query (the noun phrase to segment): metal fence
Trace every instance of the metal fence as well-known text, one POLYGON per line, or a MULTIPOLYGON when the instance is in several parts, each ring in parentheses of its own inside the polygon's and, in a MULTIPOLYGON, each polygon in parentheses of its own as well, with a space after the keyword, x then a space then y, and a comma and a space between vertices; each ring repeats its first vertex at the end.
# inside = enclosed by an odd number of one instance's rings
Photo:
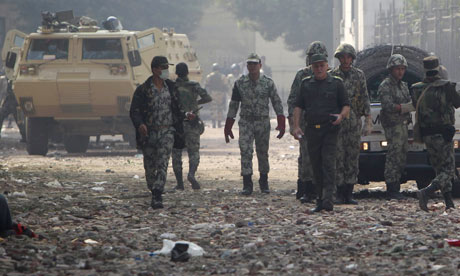
POLYGON ((401 11, 395 10, 394 5, 385 11, 381 7, 376 17, 375 28, 375 44, 398 44, 409 45, 421 48, 429 52, 432 52, 440 58, 442 64, 448 69, 449 77, 451 80, 460 81, 460 14, 460 10, 456 0, 437 0, 428 5, 427 1, 420 1, 420 7, 418 11, 410 11, 405 8, 401 11))

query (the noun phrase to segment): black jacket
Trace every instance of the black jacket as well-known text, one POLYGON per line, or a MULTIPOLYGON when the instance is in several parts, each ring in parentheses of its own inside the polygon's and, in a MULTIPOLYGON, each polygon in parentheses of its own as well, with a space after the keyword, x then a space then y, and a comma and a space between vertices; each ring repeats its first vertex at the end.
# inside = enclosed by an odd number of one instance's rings
MULTIPOLYGON (((130 117, 134 126, 136 133, 136 140, 138 149, 142 149, 145 145, 146 141, 142 139, 138 131, 140 125, 146 124, 150 132, 150 126, 146 123, 149 115, 148 103, 147 94, 152 84, 152 75, 141 85, 137 87, 134 93, 130 108, 130 117)), ((169 80, 165 80, 166 84, 171 95, 171 106, 173 118, 173 126, 176 131, 175 138, 175 148, 179 148, 181 146, 176 143, 182 143, 182 141, 177 141, 178 139, 183 138, 183 121, 186 115, 181 110, 174 81, 169 80)))

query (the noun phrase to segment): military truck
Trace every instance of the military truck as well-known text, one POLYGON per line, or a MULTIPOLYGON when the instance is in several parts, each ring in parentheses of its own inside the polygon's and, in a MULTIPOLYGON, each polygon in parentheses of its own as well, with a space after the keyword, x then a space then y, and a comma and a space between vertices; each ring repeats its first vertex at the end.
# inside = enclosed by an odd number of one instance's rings
MULTIPOLYGON (((191 46, 186 35, 175 33, 173 29, 164 29, 152 28, 142 31, 131 31, 118 29, 104 30, 94 25, 74 25, 61 21, 58 13, 49 15, 37 32, 28 34, 13 29, 7 33, 2 53, 7 78, 12 83, 12 87, 19 104, 18 112, 22 114, 25 121, 27 150, 30 155, 46 155, 48 148, 48 141, 52 138, 57 141, 62 141, 68 153, 82 153, 87 150, 90 136, 122 134, 124 139, 132 145, 136 144, 134 130, 129 117, 130 104, 134 90, 151 75, 150 62, 155 55, 165 55, 171 63, 184 62, 188 64, 191 79, 201 81, 201 69, 195 52, 191 46)), ((170 75, 175 76, 174 67, 170 66, 170 75)))
MULTIPOLYGON (((378 88, 380 84, 388 74, 386 67, 387 61, 391 54, 401 54, 406 58, 408 65, 403 81, 407 82, 409 87, 414 83, 421 81, 424 76, 424 72, 422 59, 429 54, 421 49, 415 47, 407 46, 380 45, 372 48, 366 49, 358 53, 355 65, 364 71, 366 75, 368 90, 371 102, 371 109, 373 124, 373 130, 371 135, 361 137, 361 151, 359 161, 359 171, 358 182, 361 184, 366 184, 370 181, 384 181, 384 168, 387 143, 383 128, 380 123, 379 114, 381 106, 379 101, 378 88)), ((423 144, 414 143, 413 138, 413 124, 415 121, 415 112, 412 112, 412 121, 409 125, 409 145, 407 157, 407 163, 401 184, 409 180, 415 180, 419 189, 425 187, 434 179, 435 173, 430 163, 427 152, 423 144)), ((460 135, 460 110, 456 110, 456 132, 454 140, 456 167, 460 167, 460 151, 459 147, 460 135)), ((460 187, 453 187, 458 190, 460 187)))

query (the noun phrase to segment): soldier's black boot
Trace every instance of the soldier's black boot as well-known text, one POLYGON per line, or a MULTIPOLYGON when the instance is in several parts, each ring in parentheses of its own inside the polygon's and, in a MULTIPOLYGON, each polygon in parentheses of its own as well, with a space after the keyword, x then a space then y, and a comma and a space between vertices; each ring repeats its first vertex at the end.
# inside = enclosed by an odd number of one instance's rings
MULTIPOLYGON (((431 184, 425 188, 417 191, 417 196, 419 201, 419 205, 421 209, 427 212, 428 212, 428 208, 427 206, 429 198, 429 194, 431 194, 438 190, 438 186, 432 183, 433 184, 431 184)), ((447 209, 447 205, 446 203, 446 207, 447 209)))
POLYGON ((392 199, 401 200, 406 198, 400 193, 400 183, 398 182, 395 182, 391 183, 386 183, 387 189, 387 197, 388 199, 392 199))
POLYGON ((335 199, 334 203, 337 204, 346 204, 345 201, 345 196, 346 192, 345 185, 340 185, 336 187, 336 192, 335 199))
POLYGON ((268 180, 268 174, 260 174, 259 183, 259 185, 261 193, 269 194, 270 193, 269 189, 268 180))
POLYGON ((315 208, 311 209, 311 212, 321 212, 319 211, 323 210, 322 200, 321 199, 317 199, 316 206, 315 208))
POLYGON ((344 195, 343 193, 344 202, 343 202, 344 204, 353 205, 357 205, 358 203, 357 201, 353 200, 353 191, 354 185, 352 184, 348 184, 344 186, 344 195))
POLYGON ((184 186, 182 170, 174 170, 174 173, 176 178, 177 184, 175 188, 173 189, 180 190, 184 190, 184 186))
POLYGON ((187 178, 187 180, 191 183, 192 187, 192 189, 196 190, 200 189, 200 185, 198 181, 197 181, 195 177, 195 173, 197 169, 198 165, 196 164, 190 164, 189 167, 189 172, 187 178))
POLYGON ((152 191, 152 195, 151 206, 153 209, 159 209, 164 207, 162 201, 162 191, 161 191, 157 189, 153 189, 152 191))
POLYGON ((253 188, 252 175, 243 175, 243 189, 241 193, 243 195, 251 195, 253 191, 253 188))
POLYGON ((446 207, 445 208, 447 212, 447 210, 453 208, 451 209, 455 208, 452 198, 452 193, 450 192, 448 192, 443 194, 445 202, 446 207))
POLYGON ((301 203, 308 203, 312 201, 316 198, 315 188, 313 182, 311 181, 306 181, 305 184, 305 190, 304 194, 300 199, 301 203))
POLYGON ((297 186, 296 199, 300 200, 305 194, 306 192, 306 182, 302 182, 301 179, 298 179, 297 182, 297 186))

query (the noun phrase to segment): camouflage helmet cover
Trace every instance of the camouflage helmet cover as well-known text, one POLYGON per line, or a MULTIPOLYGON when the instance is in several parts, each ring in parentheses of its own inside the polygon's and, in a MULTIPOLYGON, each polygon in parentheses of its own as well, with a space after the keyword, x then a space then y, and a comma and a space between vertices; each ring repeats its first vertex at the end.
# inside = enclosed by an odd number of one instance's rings
POLYGON ((400 54, 394 54, 389 58, 386 69, 391 69, 392 67, 399 66, 405 66, 407 69, 408 65, 408 64, 405 58, 405 57, 400 54))
POLYGON ((346 43, 341 43, 337 48, 334 55, 335 58, 340 58, 338 57, 342 54, 347 54, 351 55, 353 59, 356 59, 356 51, 354 47, 350 44, 346 43))
POLYGON ((326 47, 324 43, 320 41, 313 41, 309 46, 306 52, 307 57, 308 56, 311 56, 315 54, 321 54, 326 56, 327 57, 328 55, 326 47))

